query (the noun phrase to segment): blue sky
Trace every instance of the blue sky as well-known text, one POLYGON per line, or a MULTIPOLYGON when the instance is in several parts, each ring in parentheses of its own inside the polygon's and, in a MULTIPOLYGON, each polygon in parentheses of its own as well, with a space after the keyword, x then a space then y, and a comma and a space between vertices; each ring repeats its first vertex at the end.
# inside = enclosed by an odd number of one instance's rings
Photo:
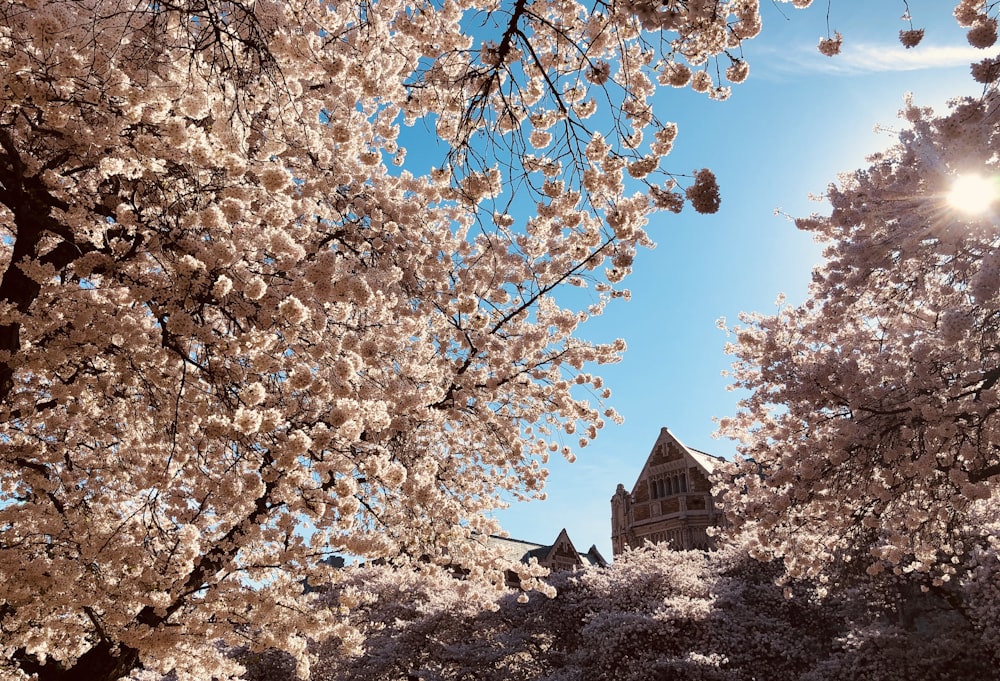
POLYGON ((906 51, 898 41, 898 31, 910 27, 900 18, 906 8, 901 0, 832 0, 829 27, 844 34, 843 54, 829 59, 815 49, 820 36, 826 36, 826 2, 802 11, 763 0, 764 32, 743 48, 751 67, 749 81, 734 88, 730 100, 718 103, 691 91, 665 90, 656 102, 658 117, 677 122, 681 132, 665 167, 677 174, 708 166, 717 174, 722 190, 722 209, 714 216, 697 215, 688 206, 681 215, 657 215, 648 230, 658 247, 638 254, 634 273, 626 282, 633 300, 615 305, 583 327, 582 336, 600 342, 624 336, 629 346, 622 362, 599 372, 614 392, 611 402, 625 418, 623 426, 608 425, 573 465, 552 459, 546 501, 516 504, 498 515, 512 537, 548 544, 564 526, 579 551, 593 544, 610 559, 610 499, 618 482, 632 486, 660 430, 664 425, 689 446, 726 457, 736 452, 733 442, 713 438, 714 418, 734 414, 739 395, 727 390, 728 380, 720 374, 732 361, 723 351, 727 337, 715 324, 722 316, 734 322, 740 311, 772 312, 779 292, 796 304, 804 299, 812 267, 820 261, 820 248, 775 209, 796 217, 827 210, 808 196, 822 193, 838 174, 864 166, 864 156, 894 143, 892 132, 874 133, 875 124, 898 130, 897 114, 908 91, 919 105, 940 109, 950 97, 982 92, 969 74, 969 64, 997 52, 972 50, 950 13, 955 3, 949 0, 909 0, 914 27, 927 29, 921 45, 906 51))

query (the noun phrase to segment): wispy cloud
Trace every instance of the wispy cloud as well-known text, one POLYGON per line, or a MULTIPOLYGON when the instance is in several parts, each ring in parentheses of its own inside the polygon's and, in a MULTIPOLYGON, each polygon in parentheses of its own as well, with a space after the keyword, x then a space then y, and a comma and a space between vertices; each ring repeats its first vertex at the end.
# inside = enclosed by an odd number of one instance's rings
POLYGON ((922 45, 912 49, 905 49, 899 44, 875 44, 851 43, 845 40, 842 53, 833 57, 820 55, 815 46, 804 46, 782 53, 774 52, 767 56, 766 69, 776 75, 785 74, 823 73, 849 75, 868 73, 911 71, 964 66, 992 55, 968 46, 944 46, 922 45))
POLYGON ((845 68, 860 72, 906 71, 962 66, 981 60, 987 56, 983 51, 969 46, 929 46, 906 49, 899 45, 891 46, 862 44, 852 48, 848 45, 841 56, 845 68))

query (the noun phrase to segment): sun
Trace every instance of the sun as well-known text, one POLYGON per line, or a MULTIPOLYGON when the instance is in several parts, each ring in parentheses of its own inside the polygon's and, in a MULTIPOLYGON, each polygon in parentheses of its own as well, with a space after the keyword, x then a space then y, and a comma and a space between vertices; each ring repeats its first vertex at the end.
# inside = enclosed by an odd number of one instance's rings
POLYGON ((976 174, 964 174, 956 177, 947 196, 947 200, 950 206, 965 213, 972 215, 982 213, 989 209, 998 198, 998 186, 996 180, 991 177, 986 177, 976 174))

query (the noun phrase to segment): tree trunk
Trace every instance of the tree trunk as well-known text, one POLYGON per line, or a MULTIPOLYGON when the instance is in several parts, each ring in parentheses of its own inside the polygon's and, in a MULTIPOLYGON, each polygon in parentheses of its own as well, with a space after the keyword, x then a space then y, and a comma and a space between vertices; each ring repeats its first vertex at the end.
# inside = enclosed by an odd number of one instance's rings
POLYGON ((15 652, 13 658, 18 664, 21 670, 29 674, 36 674, 38 681, 116 681, 125 677, 139 665, 138 650, 125 646, 114 647, 108 641, 101 641, 77 659, 75 663, 68 668, 50 661, 45 664, 40 664, 35 656, 27 653, 22 649, 15 652))

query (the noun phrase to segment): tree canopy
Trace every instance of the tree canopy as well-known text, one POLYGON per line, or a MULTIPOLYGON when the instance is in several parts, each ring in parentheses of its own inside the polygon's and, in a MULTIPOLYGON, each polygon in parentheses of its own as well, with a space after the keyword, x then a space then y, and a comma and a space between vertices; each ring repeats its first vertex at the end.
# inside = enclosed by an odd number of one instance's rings
MULTIPOLYGON (((0 9, 0 575, 0 672, 14 678, 112 680, 135 673, 204 679, 238 672, 225 646, 285 650, 304 676, 316 654, 307 641, 329 641, 356 653, 366 628, 350 615, 365 594, 317 606, 316 585, 345 579, 323 559, 340 552, 402 567, 423 561, 467 576, 473 590, 502 584, 504 566, 472 539, 498 529, 487 513, 507 500, 541 495, 548 455, 575 456, 565 437, 585 447, 616 414, 595 366, 617 360, 626 343, 589 344, 579 326, 628 292, 622 285, 655 211, 717 211, 720 191, 710 169, 675 176, 664 165, 678 128, 654 114, 650 99, 660 87, 687 87, 720 100, 749 73, 739 47, 762 30, 757 0, 616 1, 500 0, 334 3, 315 0, 2 0, 0 9), (587 303, 570 305, 566 288, 587 289, 587 303)), ((968 566, 984 535, 965 532, 992 494, 997 464, 992 432, 991 245, 983 230, 908 240, 871 261, 867 276, 884 278, 908 322, 899 338, 929 359, 909 390, 901 345, 877 361, 898 373, 875 389, 874 402, 823 402, 824 419, 881 430, 844 414, 896 409, 904 392, 918 410, 889 414, 887 444, 843 453, 905 461, 898 481, 872 476, 926 511, 909 517, 920 543, 907 544, 885 528, 902 516, 892 500, 870 499, 856 527, 876 526, 875 563, 950 576, 948 555, 968 566), (956 314, 945 314, 944 297, 925 310, 919 296, 954 279, 956 314), (893 258, 914 272, 931 264, 941 279, 915 285, 886 263, 893 258), (978 441, 931 423, 938 408, 964 434, 974 424, 978 441), (941 326, 955 347, 922 340, 941 326), (924 556, 934 536, 949 541, 924 556), (960 497, 950 514, 938 502, 960 497)), ((762 389, 744 419, 757 439, 744 508, 755 513, 759 489, 784 513, 782 480, 810 461, 802 448, 765 448, 802 422, 793 398, 749 369, 736 375, 744 387, 762 389), (790 405, 787 417, 764 416, 766 393, 790 405)), ((914 109, 915 133, 858 184, 928 190, 905 163, 941 146, 944 164, 968 141, 991 164, 995 112, 990 98, 964 104, 938 123, 914 109)), ((838 294, 848 276, 862 304, 885 303, 857 272, 830 269, 818 277, 818 295, 834 295, 826 311, 854 303, 838 294)), ((868 190, 846 189, 835 217, 802 223, 836 231, 879 225, 846 217, 868 190)), ((981 2, 962 2, 955 14, 981 45, 997 30, 981 2)), ((741 331, 745 365, 770 363, 751 331, 741 331)), ((810 353, 823 347, 802 311, 795 332, 810 353)), ((918 219, 888 212, 895 199, 885 194, 882 227, 918 219)), ((996 80, 997 65, 987 59, 973 70, 979 80, 996 80)), ((822 486, 792 497, 824 508, 822 486)), ((839 33, 820 43, 827 54, 839 49, 839 33)), ((875 313, 847 331, 878 327, 875 313)), ((781 522, 757 513, 781 537, 781 522)))
MULTIPOLYGON (((808 297, 801 305, 783 305, 776 315, 747 314, 731 329, 734 387, 748 391, 736 416, 722 420, 720 432, 738 440, 741 457, 726 469, 721 487, 732 528, 756 537, 754 553, 765 559, 781 557, 793 577, 858 580, 883 574, 963 602, 960 591, 979 588, 986 574, 995 575, 998 540, 997 511, 1000 500, 1000 435, 997 408, 1000 373, 998 310, 1000 290, 996 227, 998 205, 1000 125, 997 59, 987 58, 971 65, 972 79, 983 84, 983 96, 954 99, 942 114, 908 101, 901 115, 906 124, 895 147, 869 157, 867 167, 845 175, 826 192, 831 211, 795 221, 825 246, 824 262, 814 270, 808 297)), ((953 12, 973 48, 988 48, 998 40, 995 7, 962 0, 953 12)), ((904 45, 923 36, 900 33, 904 45)))
POLYGON ((578 325, 627 292, 622 286, 653 210, 716 210, 719 192, 710 170, 676 178, 661 167, 677 129, 654 115, 649 101, 658 85, 685 86, 724 99, 723 71, 735 83, 747 75, 738 47, 761 30, 756 2, 562 2, 235 0, 4 0, 0 8, 0 567, 0 670, 45 679, 115 679, 139 666, 207 678, 228 664, 205 640, 305 651, 303 635, 336 635, 349 647, 357 641, 338 609, 312 609, 305 584, 336 578, 321 559, 337 551, 370 559, 457 561, 474 577, 502 581, 503 568, 475 551, 469 536, 498 529, 484 513, 513 498, 541 495, 549 453, 574 454, 558 437, 573 434, 584 447, 615 414, 593 366, 618 360, 625 341, 594 345, 580 337, 578 325), (589 288, 588 302, 568 309, 555 293, 568 286, 589 288), (407 158, 407 140, 420 145, 420 156, 407 158), (515 193, 531 210, 512 210, 515 193))
MULTIPOLYGON (((763 562, 752 558, 742 540, 723 543, 716 552, 677 551, 663 544, 625 552, 609 567, 551 574, 548 579, 556 589, 555 597, 510 593, 495 601, 470 583, 435 574, 435 568, 401 571, 390 566, 367 566, 322 596, 333 604, 346 598, 356 604, 351 616, 367 636, 365 653, 353 658, 340 655, 335 641, 316 641, 313 676, 320 681, 395 681, 399 679, 450 681, 473 678, 485 681, 655 681, 678 678, 700 681, 752 681, 764 675, 774 681, 826 681, 847 678, 869 681, 948 680, 991 678, 998 662, 995 618, 985 610, 967 619, 933 593, 908 593, 886 582, 821 594, 821 583, 806 578, 779 585, 785 570, 780 561, 763 562)), ((294 681, 295 661, 283 652, 230 651, 247 667, 245 681, 294 681)), ((983 597, 970 592, 968 606, 983 597)))
POLYGON ((1000 455, 997 389, 1000 270, 996 268, 995 195, 980 212, 967 212, 968 197, 954 206, 953 183, 974 173, 988 178, 996 191, 999 102, 992 90, 984 98, 956 100, 942 117, 912 105, 904 113, 911 123, 895 148, 870 158, 871 164, 829 189, 832 214, 801 219, 796 223, 826 243, 825 263, 814 271, 810 296, 802 305, 785 307, 776 315, 746 315, 743 326, 734 328, 735 384, 752 392, 738 417, 723 422, 723 431, 740 439, 743 458, 730 472, 735 484, 726 495, 731 522, 751 526, 771 555, 783 556, 794 574, 816 575, 832 564, 853 560, 873 575, 883 570, 920 575, 928 584, 941 585, 977 562, 980 551, 995 551, 1000 455))

